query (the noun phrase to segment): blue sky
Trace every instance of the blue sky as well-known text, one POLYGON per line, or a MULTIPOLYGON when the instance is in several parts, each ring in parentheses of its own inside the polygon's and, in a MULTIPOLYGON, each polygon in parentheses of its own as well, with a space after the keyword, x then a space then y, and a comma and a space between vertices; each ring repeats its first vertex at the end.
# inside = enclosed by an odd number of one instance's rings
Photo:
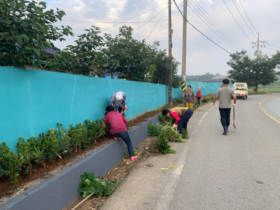
MULTIPOLYGON (((187 17, 189 21, 210 38, 227 50, 232 53, 237 49, 243 48, 248 51, 250 56, 254 57, 254 50, 251 41, 257 42, 257 34, 250 24, 244 11, 242 4, 254 26, 264 40, 268 41, 267 48, 261 48, 262 52, 269 55, 274 54, 278 48, 280 52, 280 2, 276 0, 234 0, 234 1, 253 32, 250 31, 235 6, 232 0, 224 0, 230 9, 247 36, 245 36, 232 17, 222 0, 188 0, 189 4, 187 17), (229 36, 236 43, 240 46, 233 49, 218 36, 196 15, 194 11, 199 12, 199 4, 229 36)), ((124 23, 127 25, 132 26, 135 30, 133 34, 134 38, 141 40, 145 38, 147 43, 151 44, 155 41, 159 41, 162 49, 168 49, 167 12, 167 0, 153 0, 155 1, 144 0, 48 0, 47 3, 48 8, 58 8, 65 11, 66 15, 61 22, 55 24, 58 26, 67 25, 72 27, 75 37, 66 37, 66 42, 56 42, 55 45, 62 49, 69 44, 74 44, 74 40, 88 28, 92 25, 100 27, 102 32, 114 35, 118 34, 118 27, 124 25, 121 24, 106 30, 105 29, 115 24, 101 22, 119 22, 124 21, 148 10, 158 5, 161 5, 153 10, 135 18, 129 21, 141 23, 124 23), (156 15, 152 22, 142 25, 156 15), (75 21, 86 21, 84 22, 73 22, 75 21), (161 20, 157 25, 157 20, 161 20), (143 27, 137 30, 141 26, 143 27)), ((230 58, 228 54, 212 43, 188 25, 187 30, 187 75, 202 74, 209 72, 214 74, 218 73, 225 75, 230 68, 226 63, 230 58)), ((173 2, 172 4, 173 34, 173 55, 180 63, 182 59, 182 19, 173 2)), ((183 0, 176 0, 182 11, 183 0)), ((181 67, 179 65, 178 74, 181 74, 181 67)))

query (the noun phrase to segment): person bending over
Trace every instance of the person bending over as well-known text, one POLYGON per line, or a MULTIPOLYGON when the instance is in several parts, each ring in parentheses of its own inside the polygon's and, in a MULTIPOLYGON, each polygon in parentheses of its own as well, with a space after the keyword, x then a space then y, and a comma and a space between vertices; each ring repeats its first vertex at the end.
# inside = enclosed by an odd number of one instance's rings
MULTIPOLYGON (((114 93, 111 96, 110 102, 109 105, 113 106, 113 107, 115 111, 119 111, 121 113, 123 111, 129 110, 128 109, 126 105, 127 104, 126 99, 126 95, 123 91, 119 91, 114 93)), ((125 113, 123 113, 123 116, 125 116, 125 113)))
POLYGON ((131 161, 132 161, 138 158, 139 157, 134 155, 132 143, 129 135, 127 129, 127 121, 123 115, 115 111, 113 106, 110 105, 106 107, 106 111, 105 116, 103 123, 104 124, 103 127, 105 124, 109 124, 110 128, 110 134, 115 137, 119 137, 125 142, 127 146, 131 161))
POLYGON ((213 106, 214 106, 217 99, 219 96, 219 107, 221 123, 223 127, 224 131, 223 135, 227 135, 228 131, 228 128, 230 124, 230 120, 231 104, 232 97, 234 101, 233 107, 234 106, 236 105, 236 97, 235 93, 233 89, 228 87, 229 84, 229 80, 228 79, 224 79, 223 82, 223 86, 220 88, 218 90, 213 101, 213 106))
POLYGON ((178 125, 178 130, 181 135, 182 133, 182 128, 187 129, 187 124, 189 120, 193 114, 193 110, 189 108, 183 108, 177 107, 170 110, 166 109, 162 110, 162 115, 165 116, 171 116, 176 119, 175 125, 178 125))

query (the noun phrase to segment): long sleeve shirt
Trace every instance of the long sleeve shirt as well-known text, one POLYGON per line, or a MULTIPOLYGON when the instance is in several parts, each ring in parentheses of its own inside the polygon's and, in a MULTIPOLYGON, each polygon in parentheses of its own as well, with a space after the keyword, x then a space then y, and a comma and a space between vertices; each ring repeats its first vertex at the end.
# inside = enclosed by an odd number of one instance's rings
POLYGON ((110 133, 116 133, 124 131, 127 131, 127 121, 123 115, 115 111, 110 111, 110 112, 106 114, 104 119, 103 123, 108 124, 109 124, 110 128, 110 133))
MULTIPOLYGON (((180 116, 179 117, 175 111, 173 111, 170 113, 172 117, 176 120, 175 124, 179 124, 178 123, 180 120, 181 119, 180 116)), ((181 109, 182 113, 182 116, 186 113, 187 109, 181 109)))
POLYGON ((197 97, 201 97, 201 90, 198 90, 196 94, 197 97))
POLYGON ((184 100, 188 103, 194 103, 194 97, 195 99, 194 95, 194 92, 192 91, 188 92, 190 91, 186 91, 184 95, 184 100))

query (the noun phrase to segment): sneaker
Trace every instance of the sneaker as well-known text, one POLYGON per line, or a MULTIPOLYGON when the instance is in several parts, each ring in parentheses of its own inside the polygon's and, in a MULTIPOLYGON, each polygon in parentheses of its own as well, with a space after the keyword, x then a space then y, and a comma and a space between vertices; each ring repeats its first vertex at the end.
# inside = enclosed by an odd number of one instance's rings
POLYGON ((117 140, 119 138, 117 137, 113 137, 114 140, 117 140))
POLYGON ((132 161, 138 158, 138 156, 133 156, 130 158, 131 160, 132 161))

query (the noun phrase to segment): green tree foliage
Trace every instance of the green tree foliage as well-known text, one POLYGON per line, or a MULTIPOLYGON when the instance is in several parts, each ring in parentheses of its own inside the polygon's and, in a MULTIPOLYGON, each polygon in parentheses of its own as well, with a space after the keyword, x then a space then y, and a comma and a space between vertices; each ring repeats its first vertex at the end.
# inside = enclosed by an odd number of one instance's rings
POLYGON ((218 73, 215 75, 208 72, 206 74, 200 75, 187 75, 186 77, 187 81, 199 81, 207 79, 213 79, 211 78, 221 75, 218 73))
POLYGON ((96 75, 102 77, 104 76, 104 72, 105 68, 106 60, 103 53, 102 54, 101 49, 104 44, 103 39, 99 34, 101 33, 98 27, 93 26, 89 29, 84 30, 88 33, 80 35, 78 40, 75 41, 76 45, 68 45, 65 50, 58 55, 56 55, 53 59, 49 59, 47 67, 49 67, 52 71, 73 73, 74 74, 79 74, 95 76, 96 75))
POLYGON ((255 86, 256 92, 258 91, 258 85, 263 84, 261 85, 266 85, 271 83, 277 81, 277 77, 276 74, 278 74, 275 69, 277 68, 280 63, 280 53, 275 54, 270 57, 266 55, 258 57, 259 58, 252 59, 248 56, 246 51, 242 51, 230 55, 231 59, 227 64, 233 69, 228 71, 229 75, 233 79, 238 82, 246 82, 250 86, 255 86))
POLYGON ((120 74, 119 78, 123 78, 134 81, 145 81, 145 76, 148 72, 150 67, 150 63, 148 53, 149 48, 146 44, 144 40, 140 41, 137 40, 132 37, 132 33, 133 29, 129 26, 121 26, 119 32, 119 34, 113 37, 109 34, 105 33, 106 47, 103 51, 106 55, 107 59, 107 67, 108 71, 112 74, 114 72, 119 72, 120 74))
POLYGON ((40 60, 47 56, 42 52, 47 48, 53 47, 52 42, 57 40, 64 41, 63 35, 73 35, 71 27, 67 26, 55 27, 52 24, 62 19, 65 14, 64 11, 57 9, 46 10, 46 3, 42 1, 39 4, 37 1, 17 0, 0 0, 0 43, 1 41, 0 50, 0 66, 12 66, 24 68, 24 65, 28 64, 32 64, 35 66, 40 66, 40 60))

